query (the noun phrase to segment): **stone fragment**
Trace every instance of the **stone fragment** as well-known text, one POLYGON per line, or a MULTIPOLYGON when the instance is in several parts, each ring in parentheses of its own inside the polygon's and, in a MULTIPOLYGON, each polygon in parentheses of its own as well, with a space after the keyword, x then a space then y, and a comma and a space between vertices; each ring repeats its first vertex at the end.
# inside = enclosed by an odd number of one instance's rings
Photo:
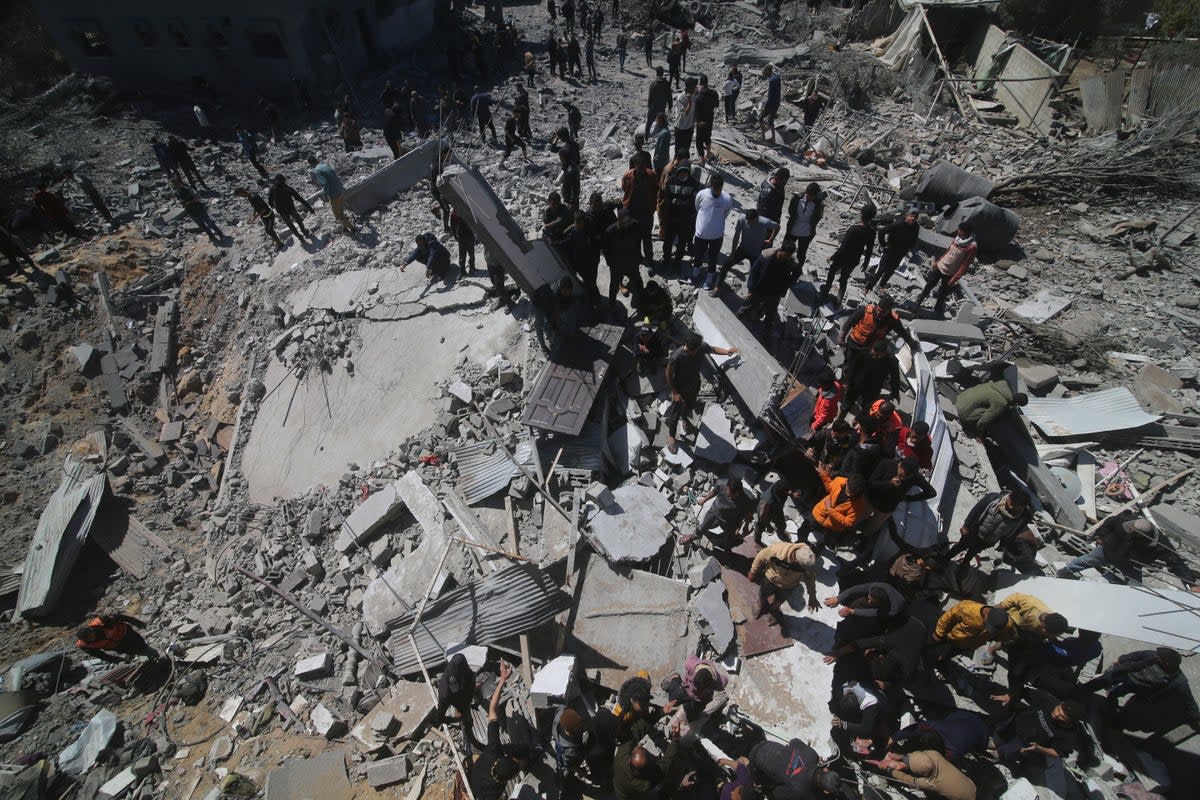
POLYGON ((366 776, 368 784, 373 788, 379 790, 404 781, 408 776, 410 769, 409 761, 407 756, 400 755, 367 764, 366 776))
POLYGON ((344 719, 322 703, 318 703, 313 709, 310 715, 310 719, 317 734, 328 739, 338 738, 348 732, 349 727, 344 719))
POLYGON ((301 680, 315 680, 330 677, 332 673, 333 660, 330 653, 319 653, 300 660, 295 664, 293 675, 301 680))
POLYGON ((1029 364, 1025 365, 1018 365, 1018 374, 1025 383, 1030 391, 1037 395, 1041 395, 1053 388, 1059 379, 1058 370, 1053 366, 1042 364, 1029 364))

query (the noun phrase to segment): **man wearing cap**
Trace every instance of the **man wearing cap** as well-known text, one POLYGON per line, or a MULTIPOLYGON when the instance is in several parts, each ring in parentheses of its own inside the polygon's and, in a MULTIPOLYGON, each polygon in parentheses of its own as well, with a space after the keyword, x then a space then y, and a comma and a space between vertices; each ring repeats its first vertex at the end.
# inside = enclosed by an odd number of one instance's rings
POLYGON ((770 741, 764 741, 757 744, 749 751, 750 772, 755 785, 760 788, 773 800, 812 800, 816 798, 836 795, 841 787, 841 778, 827 767, 822 766, 817 751, 799 739, 792 739, 786 744, 770 741))
POLYGON ((1158 532, 1147 518, 1128 515, 1116 515, 1104 520, 1096 532, 1096 546, 1091 551, 1069 561, 1057 574, 1059 578, 1079 578, 1079 573, 1092 567, 1112 566, 1123 572, 1129 570, 1129 554, 1136 549, 1155 549, 1158 544, 1158 532))
POLYGON ((702 185, 693 177, 690 162, 685 158, 680 160, 678 150, 676 159, 671 167, 671 175, 659 194, 657 208, 662 239, 662 268, 664 275, 676 272, 684 255, 692 252, 692 240, 694 236, 697 216, 696 200, 702 185))
POLYGON ((933 661, 940 661, 950 655, 952 650, 972 651, 991 642, 1009 642, 1016 638, 1018 630, 1008 613, 1001 609, 970 600, 962 600, 943 613, 937 620, 931 640, 930 656, 933 661))
POLYGON ((886 757, 878 761, 867 760, 868 763, 890 774, 893 779, 921 790, 929 797, 945 800, 975 800, 977 793, 975 783, 936 750, 922 750, 904 754, 888 753, 886 757))
POLYGON ((873 204, 867 203, 860 209, 860 220, 843 233, 839 246, 829 260, 829 271, 820 291, 820 296, 827 299, 836 275, 839 285, 837 301, 840 306, 845 296, 849 277, 860 261, 864 272, 868 269, 876 234, 874 220, 877 210, 873 204))
POLYGON ((823 216, 824 206, 821 190, 816 182, 811 182, 806 188, 803 195, 793 195, 788 208, 788 219, 784 242, 791 240, 795 244, 796 262, 794 279, 798 279, 805 262, 808 249, 815 235, 815 231, 823 216))
POLYGON ((500 703, 502 691, 512 672, 511 666, 502 661, 500 665, 500 674, 490 700, 488 712, 487 743, 485 747, 468 771, 468 780, 471 791, 476 800, 500 800, 505 797, 508 782, 529 766, 531 753, 528 743, 519 742, 501 744, 500 737, 502 718, 500 703))
POLYGON ((762 252, 752 264, 747 282, 747 298, 737 312, 737 316, 757 322, 761 319, 764 325, 763 339, 769 339, 773 327, 779 320, 779 306, 791 283, 796 263, 794 257, 795 243, 786 239, 780 247, 762 252))
MULTIPOLYGON (((777 613, 787 595, 803 582, 806 591, 807 607, 808 611, 817 611, 820 607, 816 592, 815 571, 816 557, 811 547, 804 543, 776 542, 757 552, 747 575, 748 579, 761 585, 756 617, 760 617, 769 612, 773 614, 777 613)), ((770 624, 777 625, 779 620, 772 618, 770 624)))

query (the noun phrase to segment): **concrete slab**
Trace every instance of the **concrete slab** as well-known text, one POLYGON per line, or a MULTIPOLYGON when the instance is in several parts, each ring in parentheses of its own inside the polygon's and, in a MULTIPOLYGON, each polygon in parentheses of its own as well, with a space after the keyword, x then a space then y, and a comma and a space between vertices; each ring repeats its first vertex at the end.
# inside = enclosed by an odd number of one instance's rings
POLYGON ((1200 548, 1200 517, 1175 506, 1164 504, 1152 506, 1150 511, 1158 525, 1169 533, 1186 541, 1191 548, 1200 548))
POLYGON ((1043 289, 1032 297, 1027 299, 1012 309, 1012 313, 1032 322, 1039 323, 1044 323, 1071 306, 1072 299, 1049 289, 1043 289))
POLYGON ((438 390, 434 386, 450 378, 462 353, 478 362, 507 347, 520 328, 510 315, 481 315, 474 325, 439 325, 437 336, 430 336, 430 322, 422 318, 393 322, 364 322, 359 324, 360 349, 354 354, 355 370, 352 375, 338 368, 328 375, 314 374, 300 381, 275 358, 262 378, 267 386, 281 385, 261 406, 242 457, 242 470, 249 482, 249 495, 253 502, 269 502, 275 497, 290 497, 318 483, 337 483, 348 462, 367 463, 384 455, 399 441, 424 429, 434 422, 438 390))
POLYGON ((374 636, 382 636, 386 631, 388 622, 415 608, 433 582, 433 597, 437 596, 449 572, 445 566, 435 578, 435 574, 448 541, 443 532, 439 529, 427 531, 420 544, 412 553, 394 558, 389 568, 369 584, 363 594, 362 609, 363 621, 368 631, 374 636))
POLYGON ((732 356, 711 356, 737 394, 754 415, 760 415, 777 400, 783 391, 786 374, 783 368, 721 300, 702 292, 698 295, 693 314, 693 325, 709 345, 724 347, 736 347, 739 352, 732 356))
POLYGON ((498 259, 514 282, 528 295, 547 283, 556 282, 568 274, 566 267, 559 256, 542 240, 529 241, 488 182, 476 168, 454 165, 446 168, 439 182, 444 198, 473 230, 480 243, 498 259))
POLYGON ((938 320, 914 319, 906 323, 910 331, 918 337, 921 341, 982 343, 986 340, 983 332, 977 326, 938 320))
POLYGON ((354 793, 346 772, 344 751, 332 750, 315 757, 306 759, 289 759, 284 766, 267 774, 265 789, 265 800, 306 800, 316 793, 324 800, 350 800, 354 793))
MULTIPOLYGON (((400 192, 411 188, 431 174, 439 147, 439 140, 431 138, 398 159, 392 161, 367 177, 347 187, 345 195, 345 207, 351 212, 362 215, 391 200, 400 192)), ((389 156, 391 151, 384 150, 382 155, 389 156)), ((368 158, 380 155, 367 153, 368 158)))
POLYGON ((441 504, 416 471, 409 471, 392 485, 397 495, 417 521, 426 536, 436 536, 442 533, 444 516, 441 504))
POLYGON ((579 666, 588 671, 599 670, 603 685, 615 688, 642 668, 653 676, 661 676, 678 669, 691 650, 687 633, 687 583, 633 569, 616 571, 600 556, 592 554, 587 561, 576 605, 576 611, 566 650, 577 657, 579 666))
POLYGON ((543 708, 553 699, 564 699, 575 676, 577 657, 570 655, 560 655, 550 661, 535 674, 529 690, 535 704, 543 708))
POLYGON ((392 686, 386 698, 365 715, 349 734, 368 752, 379 751, 392 740, 409 738, 424 724, 434 710, 435 703, 425 682, 401 680, 392 686))
POLYGON ((628 423, 614 430, 607 440, 607 450, 614 468, 622 476, 628 476, 640 461, 642 452, 646 450, 650 444, 648 437, 638 426, 632 423, 628 423))
POLYGON ((589 520, 587 538, 595 549, 612 563, 634 563, 647 560, 657 554, 673 531, 665 515, 671 510, 670 501, 657 489, 634 483, 613 490, 614 503, 607 508, 600 510, 589 520))
POLYGON ((719 582, 712 582, 694 596, 689 605, 703 620, 707 628, 706 634, 713 649, 718 654, 724 654, 733 642, 735 635, 734 627, 729 608, 725 600, 725 586, 719 582))
POLYGON ((346 553, 352 550, 356 544, 360 544, 369 540, 374 532, 399 515, 405 506, 397 491, 395 484, 389 484, 376 490, 357 506, 343 522, 335 547, 340 553, 346 553))
POLYGON ((693 454, 695 458, 706 460, 716 464, 730 464, 737 455, 731 424, 722 406, 716 403, 710 403, 704 408, 693 454))

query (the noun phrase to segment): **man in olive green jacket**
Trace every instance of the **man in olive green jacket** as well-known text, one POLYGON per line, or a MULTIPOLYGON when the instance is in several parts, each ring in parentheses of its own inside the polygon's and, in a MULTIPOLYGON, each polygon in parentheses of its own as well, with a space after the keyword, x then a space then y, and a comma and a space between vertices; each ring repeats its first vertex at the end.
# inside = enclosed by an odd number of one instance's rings
POLYGON ((981 384, 963 390, 955 399, 954 403, 963 427, 970 432, 986 433, 989 427, 1000 419, 1011 409, 1026 405, 1029 397, 1022 393, 1013 393, 1006 381, 1000 380, 981 384))

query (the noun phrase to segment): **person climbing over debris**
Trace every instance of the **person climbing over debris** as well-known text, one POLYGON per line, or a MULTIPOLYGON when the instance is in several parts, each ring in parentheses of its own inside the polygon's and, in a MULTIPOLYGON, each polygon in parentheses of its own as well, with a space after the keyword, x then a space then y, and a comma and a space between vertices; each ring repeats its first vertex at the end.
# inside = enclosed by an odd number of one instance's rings
POLYGON ((945 305, 950 292, 966 273, 977 257, 978 249, 971 222, 965 221, 959 224, 955 237, 943 255, 936 260, 927 274, 925 285, 915 302, 919 307, 929 295, 936 290, 934 314, 941 319, 945 313, 945 305))
POLYGON ((784 601, 792 591, 803 583, 806 591, 806 609, 812 613, 820 609, 820 602, 816 592, 816 554, 806 542, 784 542, 780 541, 767 546, 756 554, 746 577, 751 581, 759 584, 759 597, 755 613, 756 619, 769 613, 773 615, 768 624, 773 626, 780 624, 777 616, 784 601))
POLYGON ((845 297, 849 277, 860 262, 865 273, 869 265, 876 233, 873 221, 876 215, 876 207, 868 202, 860 209, 860 220, 844 232, 839 246, 829 260, 829 271, 820 291, 820 299, 828 299, 836 276, 839 286, 836 304, 841 305, 845 297))
POLYGON ((886 287, 893 274, 917 243, 920 230, 917 211, 911 208, 898 220, 879 228, 878 239, 881 249, 880 261, 873 271, 868 271, 865 292, 870 293, 877 284, 882 289, 886 287))
POLYGON ((278 213, 280 218, 289 228, 298 239, 308 238, 316 240, 316 236, 306 229, 294 202, 299 202, 309 213, 313 213, 313 208, 296 190, 287 183, 285 177, 281 174, 276 174, 273 178, 267 197, 268 203, 278 213))
POLYGON ((1024 492, 1011 490, 1004 492, 993 492, 986 495, 972 507, 960 528, 960 538, 946 554, 946 559, 952 561, 960 556, 963 564, 968 564, 989 547, 996 547, 1004 553, 1016 548, 1018 539, 1024 533, 1028 531, 1033 515, 1028 496, 1024 492))
POLYGON ((123 613, 98 615, 76 631, 76 646, 94 656, 112 663, 123 663, 127 660, 120 656, 143 657, 147 659, 157 658, 158 654, 144 639, 135 628, 145 628, 145 623, 137 618, 123 613))
POLYGON ((748 495, 740 479, 731 477, 718 483, 705 495, 696 502, 699 508, 712 501, 694 532, 679 537, 679 545, 686 545, 702 536, 712 542, 714 546, 729 550, 739 544, 749 526, 756 504, 754 498, 748 495))
POLYGON ((354 230, 345 212, 345 188, 340 178, 330 165, 318 161, 316 157, 309 155, 306 161, 312 169, 311 176, 314 183, 320 186, 329 203, 333 215, 347 233, 353 234, 354 230))
POLYGON ((505 717, 501 702, 502 693, 512 673, 512 666, 501 660, 498 679, 489 702, 488 713, 487 739, 485 747, 468 770, 468 784, 475 800, 501 800, 506 797, 507 783, 530 767, 532 750, 527 742, 517 741, 501 744, 500 733, 505 717))
POLYGON ((963 390, 953 401, 964 431, 967 435, 981 437, 988 434, 992 426, 1003 418, 1011 411, 1028 404, 1028 396, 1023 393, 1014 393, 1006 380, 997 380, 976 385, 963 390))
POLYGON ((450 253, 432 233, 422 233, 415 236, 414 247, 405 257, 400 266, 401 273, 414 261, 424 264, 426 268, 426 278, 432 281, 448 274, 451 264, 450 253))
POLYGON ((671 404, 665 416, 668 427, 668 450, 672 453, 677 452, 678 446, 676 435, 681 421, 687 430, 695 430, 690 418, 698 411, 698 397, 701 386, 701 367, 707 354, 734 355, 739 351, 734 347, 727 348, 708 345, 699 333, 690 333, 683 344, 670 355, 666 368, 666 380, 671 393, 671 404))
POLYGON ((234 190, 235 196, 241 197, 247 200, 252 207, 253 215, 261 221, 268 237, 274 241, 277 246, 283 247, 283 243, 276 232, 274 226, 274 212, 265 200, 259 194, 251 192, 243 187, 239 187, 234 190))

